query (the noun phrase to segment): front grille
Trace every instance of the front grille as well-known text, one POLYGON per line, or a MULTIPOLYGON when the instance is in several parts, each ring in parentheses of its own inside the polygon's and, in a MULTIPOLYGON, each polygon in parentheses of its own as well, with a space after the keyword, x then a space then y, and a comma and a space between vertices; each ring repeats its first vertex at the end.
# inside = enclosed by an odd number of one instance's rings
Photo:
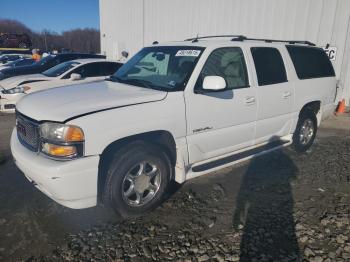
POLYGON ((39 148, 39 141, 38 124, 31 120, 27 117, 21 114, 17 113, 16 118, 16 124, 17 134, 20 142, 29 149, 33 151, 37 152, 39 148))
POLYGON ((14 109, 15 108, 15 104, 5 104, 4 107, 4 109, 14 109))

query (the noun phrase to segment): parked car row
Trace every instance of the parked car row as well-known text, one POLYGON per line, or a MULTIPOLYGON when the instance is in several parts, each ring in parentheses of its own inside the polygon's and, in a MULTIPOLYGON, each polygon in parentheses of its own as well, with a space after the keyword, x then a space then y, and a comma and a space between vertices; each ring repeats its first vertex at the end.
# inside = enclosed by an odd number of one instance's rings
POLYGON ((31 58, 28 58, 19 56, 19 57, 12 61, 6 60, 8 61, 4 63, 1 65, 0 63, 0 70, 8 68, 12 68, 22 66, 31 65, 35 63, 36 61, 31 58))
POLYGON ((108 76, 109 76, 116 72, 121 65, 120 63, 103 59, 91 59, 81 59, 68 61, 57 65, 47 70, 40 74, 20 75, 22 76, 11 77, 0 81, 0 88, 2 88, 2 92, 0 102, 0 107, 2 112, 14 112, 16 103, 24 96, 27 94, 51 88, 74 84, 91 82, 101 80, 108 76))
POLYGON ((0 50, 0 67, 4 66, 11 62, 13 62, 19 59, 27 58, 31 58, 31 54, 30 50, 23 50, 19 49, 11 50, 5 49, 7 50, 0 50))
POLYGON ((51 88, 79 83, 83 83, 97 81, 109 76, 116 72, 122 64, 118 62, 105 60, 105 56, 100 55, 76 53, 66 53, 46 56, 38 62, 34 62, 31 58, 21 58, 6 64, 0 67, 0 112, 14 112, 18 101, 27 94, 51 88))
POLYGON ((95 58, 105 58, 105 56, 99 55, 90 54, 72 53, 69 53, 65 54, 59 54, 55 55, 53 54, 45 57, 36 63, 32 65, 17 67, 19 68, 10 68, 2 69, 0 72, 0 80, 20 75, 26 75, 30 74, 41 73, 46 70, 53 67, 54 66, 64 62, 76 59, 95 58))

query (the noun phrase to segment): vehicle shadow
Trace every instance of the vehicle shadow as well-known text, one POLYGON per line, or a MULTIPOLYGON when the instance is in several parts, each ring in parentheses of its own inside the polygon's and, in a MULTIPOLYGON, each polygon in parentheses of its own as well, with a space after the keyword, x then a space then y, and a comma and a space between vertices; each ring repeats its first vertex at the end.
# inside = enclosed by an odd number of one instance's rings
POLYGON ((240 261, 286 261, 302 261, 295 231, 295 223, 293 217, 293 210, 294 202, 292 193, 291 182, 295 179, 298 174, 298 169, 290 158, 284 151, 284 149, 280 149, 269 154, 263 157, 257 157, 252 159, 241 181, 241 185, 236 200, 236 208, 233 215, 233 227, 242 231, 242 235, 240 245, 240 261))

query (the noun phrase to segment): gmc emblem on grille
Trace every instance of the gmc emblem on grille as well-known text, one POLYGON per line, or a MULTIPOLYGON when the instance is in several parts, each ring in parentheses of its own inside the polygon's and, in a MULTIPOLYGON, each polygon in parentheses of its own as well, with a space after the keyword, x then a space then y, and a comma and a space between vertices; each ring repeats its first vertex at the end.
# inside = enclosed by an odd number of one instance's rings
POLYGON ((24 136, 26 136, 26 131, 25 127, 21 124, 17 122, 17 131, 24 136))

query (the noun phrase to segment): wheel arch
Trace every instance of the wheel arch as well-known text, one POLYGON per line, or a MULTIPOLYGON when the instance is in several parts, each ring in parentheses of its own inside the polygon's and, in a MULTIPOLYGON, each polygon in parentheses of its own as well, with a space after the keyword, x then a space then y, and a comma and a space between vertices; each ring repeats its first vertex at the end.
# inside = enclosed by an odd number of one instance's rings
POLYGON ((299 117, 305 110, 309 110, 313 112, 315 115, 317 119, 317 124, 320 125, 322 116, 321 115, 321 101, 319 100, 315 100, 310 102, 309 102, 304 105, 301 109, 299 113, 299 117))
MULTIPOLYGON (((105 148, 100 156, 100 159, 98 169, 98 179, 97 184, 98 200, 101 200, 104 191, 105 183, 107 175, 108 165, 113 157, 114 153, 128 144, 135 141, 143 141, 154 144, 162 148, 169 158, 171 162, 172 168, 174 169, 177 159, 176 147, 176 143, 174 138, 172 134, 168 131, 164 130, 155 130, 157 131, 152 131, 133 135, 119 139, 111 143, 105 148)), ((174 172, 171 172, 172 178, 170 179, 174 179, 174 172)))

